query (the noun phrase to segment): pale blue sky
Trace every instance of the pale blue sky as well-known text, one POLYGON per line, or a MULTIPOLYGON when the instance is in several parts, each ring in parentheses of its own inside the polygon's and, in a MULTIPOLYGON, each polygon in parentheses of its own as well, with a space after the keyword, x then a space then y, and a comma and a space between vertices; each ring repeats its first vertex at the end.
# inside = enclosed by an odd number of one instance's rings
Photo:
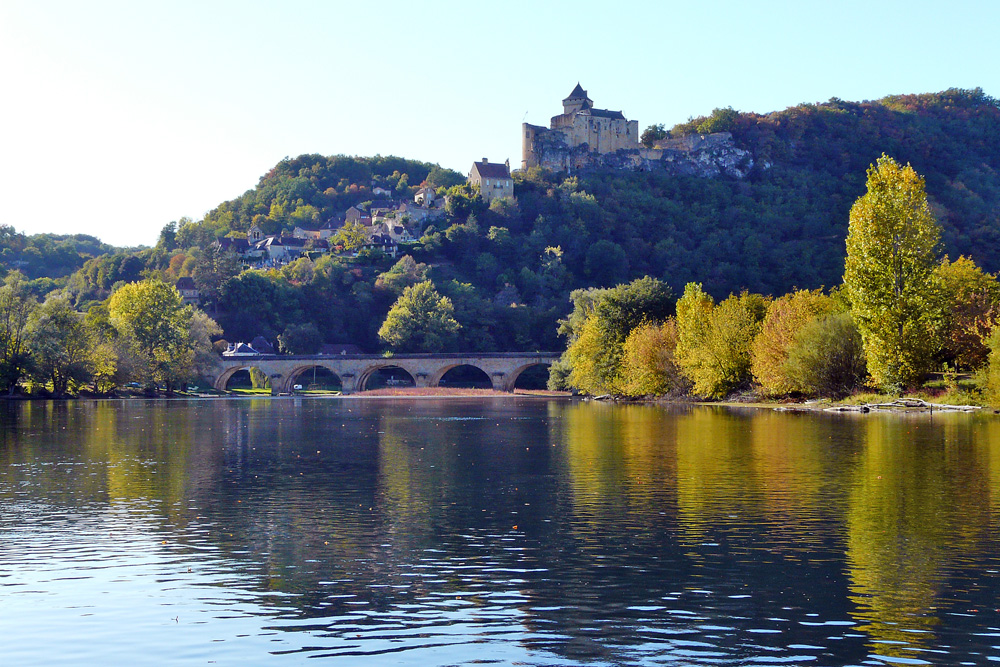
POLYGON ((250 189, 280 158, 305 153, 402 156, 432 162, 466 172, 474 159, 520 162, 520 122, 546 124, 578 80, 600 108, 620 109, 643 128, 658 121, 669 126, 722 106, 764 113, 803 102, 874 99, 889 94, 978 87, 1000 97, 1000 1, 905 2, 709 2, 393 2, 284 1, 194 2, 0 0, 0 191, 4 222, 26 232, 89 233, 115 244, 153 244, 163 224, 185 215, 198 219, 217 204, 250 189))

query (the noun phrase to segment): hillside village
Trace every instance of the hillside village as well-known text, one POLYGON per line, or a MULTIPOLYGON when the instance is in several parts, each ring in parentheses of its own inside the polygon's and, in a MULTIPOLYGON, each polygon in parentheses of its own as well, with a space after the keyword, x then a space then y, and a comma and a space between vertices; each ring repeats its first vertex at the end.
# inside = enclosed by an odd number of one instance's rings
MULTIPOLYGON (((648 147, 641 144, 637 121, 627 119, 622 112, 595 108, 586 91, 578 84, 562 102, 563 113, 552 117, 549 128, 523 123, 521 170, 535 169, 571 173, 589 169, 656 170, 711 178, 724 175, 736 178, 743 178, 754 163, 749 152, 735 147, 730 132, 660 139, 648 147)), ((378 251, 394 259, 400 255, 400 245, 416 242, 429 224, 446 216, 448 194, 422 184, 410 200, 394 199, 392 189, 372 181, 371 192, 375 199, 352 206, 315 229, 297 226, 290 232, 265 235, 259 226, 251 226, 244 238, 231 236, 219 239, 215 247, 218 252, 233 253, 246 269, 280 268, 303 256, 315 258, 327 253, 356 258, 363 252, 378 251), (363 237, 363 243, 349 248, 333 239, 346 226, 354 226, 363 237)), ((509 159, 500 164, 485 157, 472 163, 465 182, 487 207, 496 199, 514 199, 514 188, 509 159)), ((197 292, 185 281, 183 288, 187 301, 197 303, 197 292)))

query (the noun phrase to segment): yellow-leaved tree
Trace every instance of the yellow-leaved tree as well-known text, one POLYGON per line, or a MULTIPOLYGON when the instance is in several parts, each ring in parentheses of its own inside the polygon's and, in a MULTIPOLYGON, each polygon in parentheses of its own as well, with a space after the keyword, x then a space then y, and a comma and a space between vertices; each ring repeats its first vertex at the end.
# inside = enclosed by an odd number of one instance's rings
POLYGON ((928 206, 924 181, 910 165, 903 166, 884 154, 868 169, 867 192, 856 201, 850 213, 844 281, 854 318, 862 338, 869 374, 873 383, 885 391, 896 393, 918 381, 929 368, 936 348, 939 313, 932 276, 940 237, 940 230, 928 206))
POLYGON ((732 391, 749 386, 751 378, 751 345, 759 330, 770 299, 760 295, 745 292, 738 295, 732 295, 716 306, 712 297, 703 291, 700 284, 689 283, 682 298, 677 302, 676 315, 678 337, 675 355, 677 363, 693 385, 693 394, 711 398, 722 398, 732 391))

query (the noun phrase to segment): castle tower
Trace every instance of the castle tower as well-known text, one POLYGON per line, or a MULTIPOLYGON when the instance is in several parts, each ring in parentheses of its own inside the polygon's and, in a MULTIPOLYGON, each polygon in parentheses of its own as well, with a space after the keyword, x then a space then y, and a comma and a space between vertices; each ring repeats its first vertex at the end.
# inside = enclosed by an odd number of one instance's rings
POLYGON ((593 108, 593 102, 588 96, 586 91, 582 89, 578 81, 578 83, 569 96, 562 101, 564 109, 564 114, 569 114, 587 108, 593 108))

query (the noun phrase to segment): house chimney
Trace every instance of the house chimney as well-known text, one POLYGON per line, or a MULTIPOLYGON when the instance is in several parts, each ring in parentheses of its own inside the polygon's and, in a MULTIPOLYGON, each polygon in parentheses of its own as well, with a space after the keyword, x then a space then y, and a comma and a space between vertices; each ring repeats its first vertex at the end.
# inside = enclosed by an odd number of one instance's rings
POLYGON ((488 164, 488 159, 485 157, 482 158, 482 163, 484 164, 488 164))

